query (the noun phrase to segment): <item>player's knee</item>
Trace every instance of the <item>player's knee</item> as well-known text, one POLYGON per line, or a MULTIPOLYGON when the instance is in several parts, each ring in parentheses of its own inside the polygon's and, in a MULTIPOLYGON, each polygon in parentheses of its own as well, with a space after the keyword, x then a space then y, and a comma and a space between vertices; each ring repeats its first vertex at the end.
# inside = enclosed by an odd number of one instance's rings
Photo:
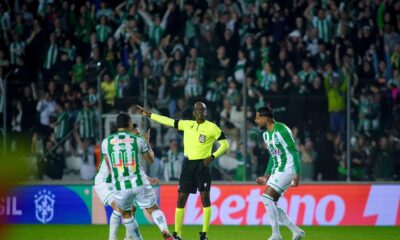
POLYGON ((261 199, 264 205, 267 206, 272 205, 270 204, 275 204, 275 202, 272 197, 266 194, 263 194, 261 197, 261 199))
POLYGON ((189 194, 187 193, 180 193, 178 194, 177 207, 180 208, 184 208, 186 204, 187 200, 189 194))
POLYGON ((154 205, 148 208, 146 208, 146 211, 151 215, 153 211, 160 209, 159 208, 157 204, 154 204, 154 205))
POLYGON ((277 201, 279 199, 280 195, 280 193, 276 191, 273 187, 269 186, 267 186, 267 188, 265 192, 264 193, 264 194, 269 196, 275 201, 277 201))
POLYGON ((178 198, 177 205, 178 208, 184 208, 186 203, 186 199, 182 198, 178 198))
POLYGON ((201 199, 203 207, 207 207, 211 206, 210 200, 209 196, 202 196, 201 199))

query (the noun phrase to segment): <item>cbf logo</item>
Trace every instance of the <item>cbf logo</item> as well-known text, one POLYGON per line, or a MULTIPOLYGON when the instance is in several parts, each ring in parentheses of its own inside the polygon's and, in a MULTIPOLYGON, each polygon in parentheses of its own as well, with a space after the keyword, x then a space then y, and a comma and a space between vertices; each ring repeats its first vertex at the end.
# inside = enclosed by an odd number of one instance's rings
POLYGON ((200 143, 205 143, 206 139, 206 136, 202 134, 200 134, 198 140, 200 143))
POLYGON ((35 215, 37 220, 42 223, 45 224, 52 220, 54 216, 54 211, 55 195, 45 189, 43 191, 39 191, 38 194, 35 194, 35 209, 36 207, 35 215))

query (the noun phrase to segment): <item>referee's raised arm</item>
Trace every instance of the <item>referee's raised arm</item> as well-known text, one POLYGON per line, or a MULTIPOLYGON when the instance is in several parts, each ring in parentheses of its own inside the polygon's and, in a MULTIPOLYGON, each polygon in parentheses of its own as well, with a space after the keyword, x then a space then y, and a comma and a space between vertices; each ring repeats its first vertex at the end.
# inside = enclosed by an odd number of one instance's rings
POLYGON ((155 114, 148 110, 136 104, 137 112, 144 116, 147 116, 148 118, 160 123, 161 124, 166 125, 172 127, 174 127, 175 122, 177 122, 177 120, 171 119, 171 118, 156 114, 155 114))

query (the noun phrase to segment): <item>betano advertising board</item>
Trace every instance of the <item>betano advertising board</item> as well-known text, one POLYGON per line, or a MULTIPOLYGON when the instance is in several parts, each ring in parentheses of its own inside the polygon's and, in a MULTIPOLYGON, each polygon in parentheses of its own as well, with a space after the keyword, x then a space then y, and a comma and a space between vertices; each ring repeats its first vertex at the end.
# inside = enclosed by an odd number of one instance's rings
MULTIPOLYGON (((297 188, 290 189, 280 200, 278 205, 288 212, 289 216, 299 225, 357 225, 374 226, 379 225, 400 226, 400 185, 356 185, 342 184, 340 185, 303 185, 297 188)), ((0 197, 0 214, 8 223, 51 224, 103 224, 107 223, 112 210, 104 207, 90 185, 72 186, 20 186, 7 196, 0 197)), ((211 199, 213 211, 211 219, 212 224, 237 225, 264 225, 268 223, 265 209, 260 198, 263 188, 253 185, 214 185, 211 190, 211 199)), ((174 214, 177 195, 177 185, 164 185, 154 190, 159 196, 159 203, 167 218, 169 224, 174 224, 174 214)), ((202 209, 199 194, 189 196, 185 211, 184 224, 202 224, 202 209)), ((136 214, 139 224, 150 224, 150 218, 139 209, 136 214)))

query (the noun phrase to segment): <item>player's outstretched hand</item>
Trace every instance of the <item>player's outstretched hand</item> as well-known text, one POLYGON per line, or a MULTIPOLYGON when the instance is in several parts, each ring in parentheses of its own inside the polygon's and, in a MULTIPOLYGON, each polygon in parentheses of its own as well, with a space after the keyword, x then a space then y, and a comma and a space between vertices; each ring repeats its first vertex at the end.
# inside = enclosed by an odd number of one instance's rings
POLYGON ((159 179, 157 178, 153 178, 149 177, 148 179, 150 183, 150 184, 154 186, 159 184, 159 179))
POLYGON ((259 185, 265 185, 267 181, 267 177, 265 176, 260 176, 262 177, 258 177, 256 180, 256 183, 259 185))
POLYGON ((208 157, 203 160, 205 167, 209 166, 210 164, 214 159, 212 156, 210 156, 208 157))
POLYGON ((297 174, 293 179, 291 183, 292 188, 293 187, 295 187, 299 186, 300 178, 299 174, 298 176, 297 174))
POLYGON ((138 105, 136 105, 137 111, 138 113, 144 116, 148 116, 152 113, 151 112, 144 108, 138 105))

